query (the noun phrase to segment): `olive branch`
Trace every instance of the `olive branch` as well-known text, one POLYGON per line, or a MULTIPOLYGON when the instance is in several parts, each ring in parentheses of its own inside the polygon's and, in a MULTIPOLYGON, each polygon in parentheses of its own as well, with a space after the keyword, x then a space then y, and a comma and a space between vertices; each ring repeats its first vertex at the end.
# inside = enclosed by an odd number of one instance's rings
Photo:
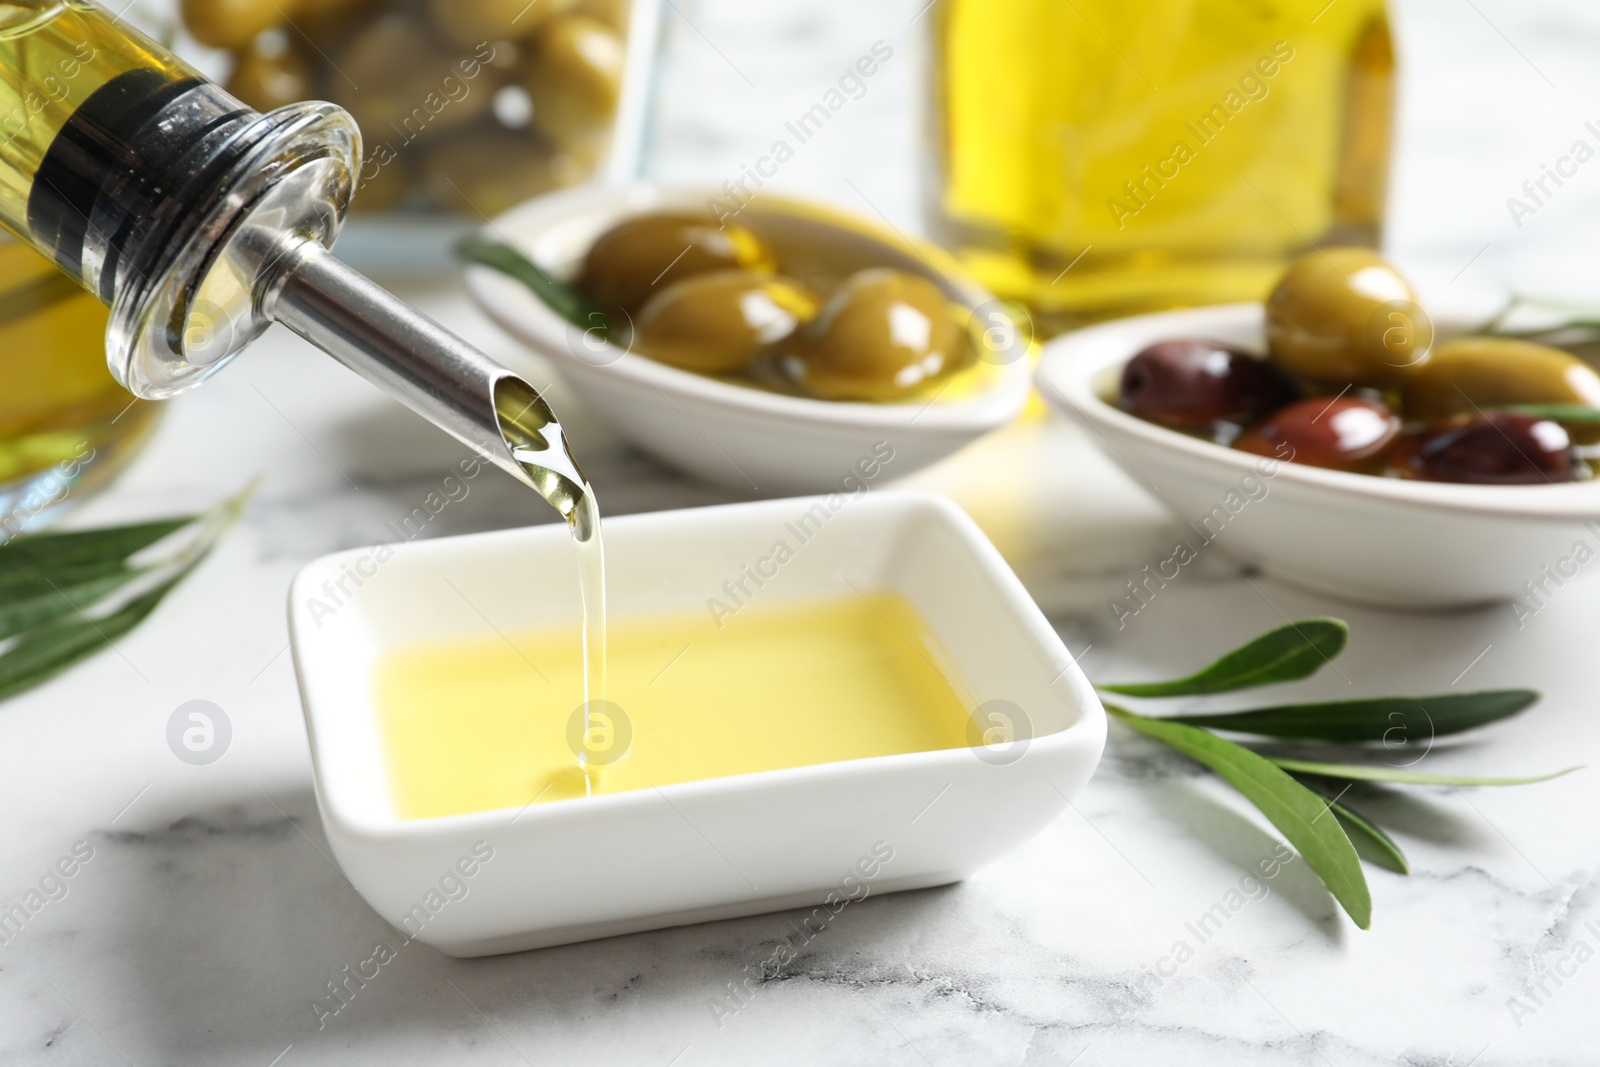
MULTIPOLYGON (((1105 709, 1116 721, 1209 767, 1243 794, 1296 848, 1357 926, 1370 929, 1372 901, 1360 858, 1408 875, 1410 866, 1400 847, 1375 821, 1344 803, 1345 792, 1356 782, 1446 786, 1505 786, 1542 782, 1582 768, 1572 767, 1549 774, 1520 777, 1490 777, 1424 773, 1408 767, 1295 759, 1221 738, 1215 730, 1269 739, 1365 746, 1392 744, 1393 737, 1434 739, 1475 729, 1521 712, 1540 698, 1534 690, 1512 689, 1417 697, 1389 697, 1266 706, 1242 711, 1151 716, 1108 702, 1105 709)), ((1097 686, 1102 692, 1125 697, 1156 699, 1223 693, 1308 678, 1343 652, 1348 640, 1348 624, 1336 618, 1313 618, 1294 622, 1264 634, 1188 677, 1164 682, 1097 686)))
POLYGON ((83 660, 114 645, 115 640, 137 627, 206 557, 236 519, 254 488, 254 484, 202 513, 140 523, 83 530, 22 535, 0 544, 0 700, 38 685, 83 660))

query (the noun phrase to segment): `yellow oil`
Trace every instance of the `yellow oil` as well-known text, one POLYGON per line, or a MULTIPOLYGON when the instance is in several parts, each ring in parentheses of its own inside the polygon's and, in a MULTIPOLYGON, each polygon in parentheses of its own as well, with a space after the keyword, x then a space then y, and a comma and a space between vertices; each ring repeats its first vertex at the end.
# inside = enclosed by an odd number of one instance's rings
POLYGON ((929 204, 934 234, 1000 295, 1025 302, 1047 332, 1098 319, 1171 307, 1264 297, 1286 260, 1315 243, 1377 244, 1381 230, 1393 107, 1394 60, 1385 0, 1073 0, 944 0, 931 9, 935 53, 933 162, 937 180, 929 204))
POLYGON ((114 17, 112 12, 87 0, 14 0, 0 3, 0 111, 0 226, 25 240, 34 241, 27 224, 27 207, 36 171, 57 134, 85 99, 112 79, 132 69, 155 69, 174 80, 199 77, 192 69, 114 17))
MULTIPOLYGON (((0 398, 0 488, 60 466, 74 471, 86 463, 105 463, 140 434, 154 414, 154 406, 134 401, 113 379, 107 367, 104 346, 107 311, 101 303, 30 248, 0 236, 0 398)), ((0 538, 15 531, 11 523, 0 523, 0 538)))
MULTIPOLYGON (((589 727, 589 709, 607 698, 607 623, 602 522, 596 494, 576 465, 563 429, 542 398, 516 379, 503 379, 495 388, 494 398, 497 420, 512 455, 526 474, 530 485, 567 520, 577 554, 581 613, 580 640, 584 729, 589 727)), ((593 789, 593 773, 586 767, 585 788, 593 789)), ((587 764, 580 754, 579 765, 587 764)))
MULTIPOLYGON (((594 777, 594 792, 607 794, 751 772, 966 745, 970 713, 954 684, 935 666, 936 644, 918 613, 902 597, 877 595, 772 605, 752 604, 714 621, 710 613, 613 619, 608 630, 610 711, 594 716, 587 741, 607 761, 594 777)), ((394 803, 399 816, 412 819, 509 808, 585 795, 585 786, 569 736, 569 719, 584 687, 579 643, 569 628, 391 650, 375 665, 374 690, 394 803)))
MULTIPOLYGON (((602 708, 609 698, 607 649, 608 637, 603 539, 599 509, 593 488, 587 485, 578 506, 585 512, 581 518, 575 518, 572 524, 578 560, 582 626, 581 657, 585 734, 594 726, 592 710, 602 708), (581 528, 590 531, 590 537, 580 537, 581 528)), ((586 789, 592 789, 597 774, 583 759, 579 761, 585 764, 586 789)))

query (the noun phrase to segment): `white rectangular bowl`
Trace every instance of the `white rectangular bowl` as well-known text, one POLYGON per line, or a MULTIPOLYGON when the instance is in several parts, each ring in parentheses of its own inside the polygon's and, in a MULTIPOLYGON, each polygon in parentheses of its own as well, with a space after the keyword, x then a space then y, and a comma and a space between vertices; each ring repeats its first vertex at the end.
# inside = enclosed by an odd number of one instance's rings
POLYGON ((974 747, 850 760, 502 810, 419 820, 399 819, 393 806, 371 685, 375 659, 394 645, 562 625, 578 626, 579 608, 573 546, 563 525, 409 543, 387 555, 368 547, 325 557, 304 568, 290 590, 291 639, 313 759, 315 791, 327 838, 345 875, 375 910, 404 933, 457 957, 502 953, 662 927, 811 905, 957 881, 1045 827, 1090 777, 1104 745, 1105 717, 1093 690, 1003 559, 966 514, 937 495, 862 491, 856 495, 773 501, 623 517, 605 522, 611 617, 702 609, 730 578, 786 540, 795 554, 757 593, 761 604, 886 590, 903 596, 921 613, 974 707, 974 747), (808 513, 813 533, 802 544, 793 530, 808 513))

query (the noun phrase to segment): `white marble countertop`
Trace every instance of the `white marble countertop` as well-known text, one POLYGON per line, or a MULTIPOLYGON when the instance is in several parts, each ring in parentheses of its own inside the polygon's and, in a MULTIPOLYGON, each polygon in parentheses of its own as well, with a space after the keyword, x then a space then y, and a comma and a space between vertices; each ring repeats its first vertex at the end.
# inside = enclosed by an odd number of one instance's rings
MULTIPOLYGON (((1368 868, 1376 912, 1371 932, 1355 930, 1300 861, 1293 861, 1202 941, 1190 925, 1230 896, 1279 836, 1234 793, 1192 765, 1114 727, 1102 767, 1072 808, 1036 839, 959 886, 871 899, 847 911, 720 1027, 709 1005, 786 934, 788 916, 774 914, 490 959, 458 962, 416 945, 321 1028, 311 1005, 329 980, 395 935, 333 868, 318 824, 283 612, 288 577, 314 555, 373 540, 420 501, 458 452, 451 442, 288 334, 276 333, 197 394, 173 402, 152 443, 116 485, 71 516, 83 525, 204 507, 258 473, 266 478, 240 529, 149 621, 110 652, 0 707, 0 911, 24 898, 63 855, 91 856, 0 950, 0 1062, 24 1064, 417 1064, 1050 1063, 1054 1064, 1593 1064, 1600 949, 1600 770, 1509 791, 1416 789, 1367 805, 1396 829, 1415 866, 1410 878, 1368 868), (164 739, 169 714, 191 698, 216 702, 233 724, 227 755, 203 768, 176 760, 164 739)), ((1433 770, 1538 771, 1592 759, 1600 746, 1594 637, 1600 585, 1572 583, 1522 629, 1507 606, 1453 615, 1398 615, 1353 608, 1211 560, 1118 631, 1106 598, 1168 542, 1172 519, 1058 422, 1029 422, 910 481, 951 490, 1012 558, 1092 677, 1108 680, 1186 670, 1287 617, 1331 613, 1350 619, 1355 637, 1340 666, 1302 691, 1337 696, 1531 684, 1547 695, 1532 712, 1428 757, 1433 770), (1016 473, 978 492, 962 474, 992 461, 1016 473)), ((1552 2, 1397 0, 1410 72, 1394 230, 1397 253, 1429 286, 1591 287, 1600 170, 1518 232, 1502 201, 1572 137, 1594 88, 1600 17, 1552 2)), ((906 36, 915 5, 678 3, 652 170, 665 176, 712 175, 764 140, 764 124, 877 37, 906 36)), ((906 64, 787 176, 792 188, 872 198, 903 223, 914 222, 913 48, 906 64)), ((558 385, 552 393, 612 514, 722 501, 629 450, 558 385)), ((488 478, 438 517, 439 534, 544 520, 510 480, 488 478)), ((407 283, 406 295, 542 384, 545 373, 441 281, 407 283)))

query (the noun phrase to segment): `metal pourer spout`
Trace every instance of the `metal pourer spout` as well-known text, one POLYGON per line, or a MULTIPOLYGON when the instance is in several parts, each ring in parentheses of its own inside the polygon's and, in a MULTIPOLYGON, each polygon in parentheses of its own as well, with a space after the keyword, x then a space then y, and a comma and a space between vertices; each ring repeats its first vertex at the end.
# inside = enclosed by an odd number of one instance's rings
POLYGON ((593 528, 594 499, 547 403, 528 383, 331 254, 356 186, 362 157, 360 133, 348 114, 331 104, 307 101, 260 115, 204 80, 137 69, 114 76, 76 110, 58 140, 67 145, 59 165, 72 180, 35 182, 29 201, 28 238, 112 306, 106 349, 113 374, 135 395, 156 400, 182 392, 230 361, 275 320, 283 324, 541 493, 585 537, 593 528), (79 199, 64 199, 56 187, 64 183, 79 199))
POLYGON ((262 311, 538 491, 587 539, 586 508, 579 507, 589 488, 551 409, 532 385, 343 262, 320 244, 306 239, 284 258, 278 280, 268 291, 262 311))
POLYGON ((539 491, 582 533, 594 502, 551 411, 533 387, 331 255, 364 166, 360 132, 351 115, 329 102, 305 101, 259 114, 92 0, 3 4, 6 85, 30 108, 0 154, 0 226, 42 253, 111 308, 105 348, 112 375, 139 398, 163 399, 196 384, 229 362, 276 319, 539 491))

